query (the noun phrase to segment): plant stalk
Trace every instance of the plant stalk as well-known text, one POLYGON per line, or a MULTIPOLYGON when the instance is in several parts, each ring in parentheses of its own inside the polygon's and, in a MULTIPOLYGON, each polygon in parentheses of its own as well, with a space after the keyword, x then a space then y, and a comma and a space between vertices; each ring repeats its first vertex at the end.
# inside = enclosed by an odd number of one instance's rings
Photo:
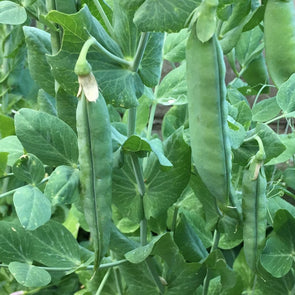
POLYGON ((134 72, 137 72, 141 61, 143 57, 144 53, 147 43, 149 37, 149 33, 147 32, 143 32, 141 35, 135 56, 133 61, 130 67, 130 70, 134 72))
POLYGON ((107 56, 112 60, 117 63, 124 66, 130 67, 130 62, 113 54, 104 47, 93 37, 91 37, 95 40, 94 45, 95 46, 107 56))
POLYGON ((96 295, 101 295, 102 293, 102 291, 109 277, 110 273, 111 268, 110 270, 109 268, 102 280, 100 284, 98 289, 97 290, 96 295))
POLYGON ((115 36, 113 28, 108 18, 99 1, 97 0, 93 0, 93 2, 102 18, 111 37, 114 39, 115 36))
MULTIPOLYGON (((143 170, 138 157, 135 153, 131 153, 131 158, 133 169, 137 184, 141 202, 141 206, 142 214, 141 212, 140 233, 140 240, 141 246, 147 245, 147 221, 145 215, 143 198, 145 194, 145 187, 143 174, 143 170)), ((142 33, 140 39, 138 47, 132 64, 129 69, 134 72, 137 72, 145 50, 149 35, 149 33, 142 33)), ((161 282, 155 266, 155 264, 151 257, 148 257, 145 262, 146 265, 153 279, 161 294, 164 294, 164 287, 161 282)), ((130 108, 128 116, 128 137, 135 133, 136 121, 136 108, 130 108)))
MULTIPOLYGON (((59 29, 57 25, 55 24, 54 23, 55 30, 51 29, 50 31, 51 41, 51 47, 52 55, 53 55, 57 54, 61 46, 61 38, 59 29)), ((46 6, 49 13, 52 10, 56 10, 56 5, 55 0, 46 0, 46 6)), ((59 88, 59 84, 55 79, 55 94, 57 94, 59 88)))
POLYGON ((157 106, 157 102, 155 101, 153 101, 150 112, 149 120, 148 124, 147 133, 147 139, 148 141, 151 137, 153 125, 155 114, 157 106))
MULTIPOLYGON (((205 279, 204 279, 202 295, 206 295, 208 294, 209 284, 211 279, 212 271, 209 269, 207 269, 207 273, 205 279)), ((211 253, 215 250, 217 249, 220 237, 220 233, 215 228, 213 239, 213 243, 210 252, 211 253)))

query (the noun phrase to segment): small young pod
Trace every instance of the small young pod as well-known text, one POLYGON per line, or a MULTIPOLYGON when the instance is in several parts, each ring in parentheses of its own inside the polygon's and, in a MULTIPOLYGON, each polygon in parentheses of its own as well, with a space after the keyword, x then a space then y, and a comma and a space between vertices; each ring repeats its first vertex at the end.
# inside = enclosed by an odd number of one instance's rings
POLYGON ((255 160, 250 164, 248 169, 244 172, 242 188, 242 200, 243 222, 243 228, 244 250, 246 260, 251 269, 255 271, 260 252, 264 244, 267 221, 266 216, 266 187, 267 183, 262 162, 255 160))

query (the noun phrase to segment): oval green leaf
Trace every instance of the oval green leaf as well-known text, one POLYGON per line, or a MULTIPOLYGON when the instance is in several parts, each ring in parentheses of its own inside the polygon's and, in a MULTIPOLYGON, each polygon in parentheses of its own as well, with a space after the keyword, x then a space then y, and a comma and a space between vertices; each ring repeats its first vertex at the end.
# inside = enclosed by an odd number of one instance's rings
POLYGON ((78 148, 76 135, 69 125, 58 118, 49 114, 29 109, 24 108, 19 110, 15 116, 15 122, 16 134, 26 150, 37 156, 43 163, 51 166, 68 165, 76 164, 78 160, 78 148))
POLYGON ((45 286, 49 284, 51 280, 51 277, 49 273, 45 270, 36 266, 18 262, 11 262, 8 267, 10 272, 15 278, 17 282, 24 286, 32 288, 35 287, 41 287, 45 286))
POLYGON ((14 163, 13 168, 13 172, 16 178, 17 178, 28 183, 35 185, 39 184, 40 182, 43 178, 45 174, 45 171, 44 167, 42 163, 37 157, 32 154, 27 154, 22 156, 14 163))
POLYGON ((34 230, 44 224, 50 219, 51 215, 51 205, 49 201, 39 189, 30 185, 23 187, 19 188, 15 193, 13 197, 13 200, 17 215, 23 227, 27 230, 34 230))
POLYGON ((27 16, 25 8, 18 4, 11 1, 1 1, 0 4, 0 23, 4 24, 13 25, 17 25, 21 24, 25 22, 27 18, 27 16))

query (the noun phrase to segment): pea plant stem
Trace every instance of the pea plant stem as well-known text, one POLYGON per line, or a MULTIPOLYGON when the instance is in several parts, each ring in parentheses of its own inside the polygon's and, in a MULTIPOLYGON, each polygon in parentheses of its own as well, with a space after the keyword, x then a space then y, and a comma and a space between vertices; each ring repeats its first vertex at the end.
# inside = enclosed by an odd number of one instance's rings
MULTIPOLYGON (((57 29, 50 29, 51 43, 51 47, 52 55, 56 55, 59 50, 61 46, 61 38, 59 30, 57 25, 55 23, 54 26, 57 29)), ((49 12, 56 9, 56 5, 55 0, 46 0, 46 5, 48 12, 49 12)), ((55 88, 55 92, 56 94, 59 88, 59 84, 55 79, 54 84, 55 88)))
POLYGON ((149 33, 147 32, 143 32, 145 33, 142 33, 139 41, 139 45, 138 45, 136 53, 133 61, 130 67, 130 70, 136 72, 137 72, 145 50, 149 36, 149 33))
POLYGON ((102 293, 102 291, 107 281, 110 274, 110 270, 112 269, 108 269, 108 270, 102 280, 97 290, 96 295, 101 295, 102 293))
POLYGON ((131 108, 130 110, 129 108, 128 115, 128 127, 127 134, 129 138, 131 135, 135 134, 136 122, 137 111, 136 108, 131 108))
MULTIPOLYGON (((209 284, 211 277, 211 270, 209 269, 207 269, 207 273, 205 279, 204 279, 202 295, 206 295, 208 294, 209 284)), ((220 232, 217 230, 215 230, 214 233, 212 246, 210 252, 211 253, 215 250, 217 249, 220 237, 220 232)))
MULTIPOLYGON (((143 169, 138 157, 135 153, 131 153, 131 158, 133 169, 137 184, 141 202, 141 210, 140 235, 140 240, 141 246, 147 245, 147 221, 145 215, 143 198, 145 194, 145 187, 143 173, 143 169)), ((145 50, 147 44, 149 33, 142 33, 139 42, 137 50, 132 64, 129 69, 134 72, 137 72, 145 50)), ((161 294, 164 294, 164 287, 161 282, 158 274, 153 260, 149 257, 144 261, 153 279, 161 294)), ((130 108, 128 115, 128 137, 135 133, 136 121, 136 116, 137 108, 130 108)))
POLYGON ((117 63, 124 66, 130 67, 130 62, 113 54, 109 51, 103 46, 93 37, 92 37, 94 40, 94 46, 96 47, 112 60, 117 63))
MULTIPOLYGON (((99 269, 113 268, 118 266, 127 262, 127 260, 125 259, 121 259, 123 260, 120 260, 108 263, 101 264, 99 265, 99 269)), ((74 269, 70 267, 54 267, 38 266, 38 268, 50 271, 63 271, 61 272, 73 271, 74 269)), ((85 268, 88 270, 92 270, 94 267, 94 265, 89 265, 85 268)), ((8 265, 4 264, 0 264, 0 267, 3 267, 8 268, 8 265)))
POLYGON ((156 100, 154 100, 151 107, 149 120, 148 124, 147 133, 147 138, 148 140, 152 137, 151 136, 153 125, 155 115, 157 104, 156 100))
POLYGON ((103 8, 98 0, 93 0, 93 2, 97 9, 99 13, 102 18, 111 37, 114 38, 115 36, 113 28, 104 10, 103 9, 103 8))

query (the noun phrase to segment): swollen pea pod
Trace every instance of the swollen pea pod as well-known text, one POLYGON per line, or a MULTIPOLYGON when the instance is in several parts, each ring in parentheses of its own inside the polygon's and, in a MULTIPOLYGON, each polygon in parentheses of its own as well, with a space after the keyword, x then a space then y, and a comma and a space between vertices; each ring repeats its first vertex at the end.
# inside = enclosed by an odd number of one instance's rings
POLYGON ((225 79, 225 68, 222 51, 215 34, 206 42, 202 43, 197 36, 195 26, 193 26, 187 43, 186 53, 187 65, 187 76, 188 98, 189 120, 192 154, 193 161, 198 172, 202 180, 214 197, 223 204, 227 204, 230 189, 231 173, 231 150, 228 135, 227 115, 225 79))
POLYGON ((276 86, 278 87, 288 79, 295 71, 295 10, 293 0, 268 0, 266 6, 264 18, 264 37, 266 61, 270 75, 276 86))
POLYGON ((86 60, 86 53, 92 42, 90 41, 84 44, 75 68, 75 72, 79 77, 81 97, 78 103, 76 114, 78 140, 80 172, 80 179, 84 204, 84 211, 86 220, 89 226, 95 254, 94 266, 96 270, 102 258, 105 255, 109 247, 110 235, 112 220, 111 203, 112 191, 111 187, 112 183, 112 144, 110 120, 108 110, 103 96, 98 94, 98 88, 90 66, 86 60))
POLYGON ((100 259, 107 253, 110 237, 111 215, 111 197, 112 192, 111 188, 112 180, 112 147, 110 123, 108 112, 104 98, 100 95, 96 102, 88 102, 84 94, 82 96, 78 103, 76 119, 77 125, 80 171, 80 179, 84 201, 84 209, 86 221, 89 225, 90 231, 96 254, 96 263, 99 263, 100 259))
POLYGON ((244 250, 246 261, 252 270, 255 272, 260 253, 263 247, 265 238, 267 222, 266 207, 266 186, 267 184, 263 164, 263 159, 259 151, 251 161, 243 176, 242 189, 242 200, 243 222, 243 228, 244 250))

